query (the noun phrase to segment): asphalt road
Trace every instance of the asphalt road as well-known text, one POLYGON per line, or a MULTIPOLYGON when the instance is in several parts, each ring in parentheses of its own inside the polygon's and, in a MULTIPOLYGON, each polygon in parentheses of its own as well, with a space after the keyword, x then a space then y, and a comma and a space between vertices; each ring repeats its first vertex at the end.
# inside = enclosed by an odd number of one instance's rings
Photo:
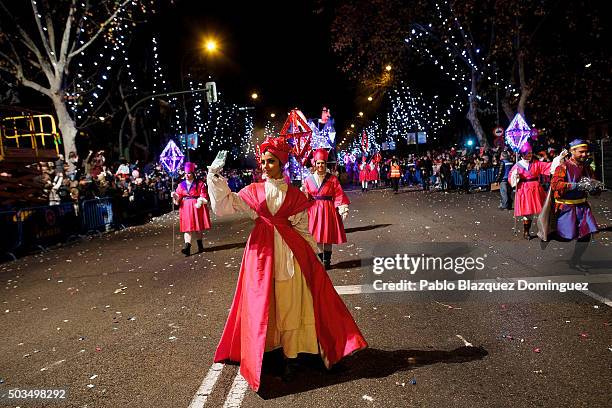
POLYGON ((611 405, 612 365, 612 275, 611 192, 591 200, 598 221, 605 229, 588 248, 578 270, 567 265, 576 244, 553 242, 544 247, 536 240, 527 241, 513 235, 512 213, 497 210, 497 193, 450 194, 404 191, 397 195, 383 190, 348 193, 353 203, 347 226, 349 243, 335 248, 330 276, 371 347, 346 359, 340 370, 325 373, 317 359, 304 358, 295 381, 282 383, 274 355, 266 357, 262 388, 258 394, 244 387, 235 365, 213 365, 212 358, 232 300, 243 248, 253 223, 241 217, 214 219, 214 227, 205 234, 206 252, 186 258, 179 253, 180 238, 177 232, 176 253, 172 254, 172 223, 177 224, 177 214, 164 215, 148 224, 102 235, 0 265, 0 356, 0 406, 117 407, 173 407, 204 406, 389 407, 607 407, 611 405), (378 277, 384 281, 469 280, 476 283, 561 282, 588 282, 588 291, 455 291, 374 292, 371 282, 378 277), (395 270, 373 275, 375 259, 399 254, 454 257, 482 257, 485 268, 461 273, 395 270), (9 389, 67 389, 66 399, 54 401, 8 399, 9 389))

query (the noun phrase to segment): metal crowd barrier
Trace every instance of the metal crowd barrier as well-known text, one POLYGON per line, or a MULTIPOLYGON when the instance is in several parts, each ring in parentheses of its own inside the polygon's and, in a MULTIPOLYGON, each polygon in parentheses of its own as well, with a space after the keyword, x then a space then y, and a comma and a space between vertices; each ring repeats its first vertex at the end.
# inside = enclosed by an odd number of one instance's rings
POLYGON ((81 215, 83 228, 85 232, 99 231, 104 230, 106 231, 110 229, 113 224, 113 211, 111 198, 101 198, 88 200, 84 200, 81 204, 81 215))
POLYGON ((2 230, 2 234, 0 234, 0 252, 9 255, 14 261, 16 258, 15 253, 22 243, 22 225, 18 218, 18 211, 2 211, 0 214, 0 226, 2 230))
MULTIPOLYGON (((468 178, 470 187, 487 187, 495 181, 497 171, 496 167, 484 170, 470 170, 468 174, 468 178)), ((454 184, 454 185, 458 187, 463 185, 463 177, 457 170, 453 170, 451 174, 454 184)))
POLYGON ((129 221, 133 223, 146 222, 150 217, 164 213, 171 209, 169 202, 166 198, 150 192, 142 192, 133 203, 126 198, 120 199, 114 203, 112 198, 108 197, 82 201, 78 207, 70 201, 59 205, 34 207, 16 210, 0 211, 0 255, 15 259, 20 254, 27 253, 33 249, 43 250, 50 245, 68 241, 82 233, 109 231, 112 227, 120 226, 123 221, 129 221), (122 211, 130 216, 124 220, 120 219, 122 211), (118 206, 115 211, 113 205, 118 206))

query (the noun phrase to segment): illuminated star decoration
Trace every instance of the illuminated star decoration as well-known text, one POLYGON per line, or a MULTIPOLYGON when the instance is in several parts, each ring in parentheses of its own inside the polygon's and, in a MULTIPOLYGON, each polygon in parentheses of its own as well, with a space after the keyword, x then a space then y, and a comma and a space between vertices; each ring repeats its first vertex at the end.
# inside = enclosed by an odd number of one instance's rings
POLYGON ((170 140, 160 155, 160 161, 168 173, 172 175, 176 175, 177 170, 179 169, 184 159, 184 155, 178 147, 173 140, 170 140))
POLYGON ((293 153, 296 159, 303 165, 305 164, 312 149, 311 144, 312 130, 308 124, 306 119, 301 111, 297 109, 290 110, 290 112, 287 119, 280 132, 280 137, 285 137, 289 143, 293 145, 293 153))
POLYGON ((519 152, 523 147, 527 141, 531 136, 531 132, 530 128, 520 113, 517 113, 506 130, 506 142, 511 148, 515 152, 519 152))

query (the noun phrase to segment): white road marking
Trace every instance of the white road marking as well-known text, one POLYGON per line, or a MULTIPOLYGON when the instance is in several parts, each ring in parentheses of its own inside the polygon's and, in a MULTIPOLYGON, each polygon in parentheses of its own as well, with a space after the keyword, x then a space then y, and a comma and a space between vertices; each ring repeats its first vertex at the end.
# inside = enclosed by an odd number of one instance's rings
MULTIPOLYGON (((599 274, 595 275, 566 275, 516 278, 512 277, 501 277, 493 279, 477 279, 471 281, 477 283, 498 282, 502 280, 510 282, 516 282, 519 280, 523 280, 529 283, 547 282, 549 280, 555 283, 568 283, 583 282, 591 284, 612 283, 612 274, 599 274)), ((402 291, 380 290, 374 290, 372 283, 361 285, 347 285, 333 286, 339 295, 345 295, 368 294, 375 293, 399 293, 402 291)), ((582 293, 612 308, 612 300, 593 292, 589 290, 581 290, 582 293)), ((420 291, 418 287, 414 292, 420 291)))
POLYGON ((597 294, 589 290, 583 290, 581 292, 591 297, 600 302, 605 304, 610 307, 612 307, 612 300, 609 299, 603 296, 597 294))
MULTIPOLYGON (((508 281, 516 281, 520 279, 530 282, 545 282, 550 279, 553 282, 577 282, 600 283, 612 283, 612 274, 601 274, 597 275, 568 275, 535 277, 513 278, 501 277, 493 279, 485 279, 471 280, 474 282, 497 282, 502 279, 508 281)), ((203 407, 222 371, 223 364, 217 363, 213 364, 188 408, 199 408, 203 407)), ((240 407, 248 389, 248 384, 238 371, 235 377, 230 390, 224 404, 224 408, 238 408, 240 407)), ((370 283, 363 285, 340 285, 334 287, 338 294, 343 295, 349 295, 388 292, 398 292, 389 290, 383 291, 376 291, 370 283)), ((581 292, 612 308, 612 301, 589 290, 581 291, 581 292)), ((468 341, 458 333, 456 337, 460 339, 466 347, 473 347, 473 344, 468 341)))
POLYGON ((189 406, 189 408, 200 408, 204 406, 208 397, 211 393, 213 389, 216 382, 220 376, 224 365, 220 363, 214 363, 209 370, 202 383, 196 393, 189 406))
POLYGON ((235 376, 233 383, 229 392, 226 400, 223 406, 225 408, 239 408, 241 405, 245 395, 248 388, 248 384, 245 379, 241 375, 239 371, 235 376))

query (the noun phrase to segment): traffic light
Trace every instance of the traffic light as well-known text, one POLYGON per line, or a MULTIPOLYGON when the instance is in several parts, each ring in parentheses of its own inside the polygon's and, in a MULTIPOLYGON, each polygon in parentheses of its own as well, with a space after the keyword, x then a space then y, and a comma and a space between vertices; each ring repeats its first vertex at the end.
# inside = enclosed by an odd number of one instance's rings
POLYGON ((208 103, 210 103, 217 102, 217 98, 216 83, 214 82, 206 82, 205 86, 206 92, 206 98, 208 103))

